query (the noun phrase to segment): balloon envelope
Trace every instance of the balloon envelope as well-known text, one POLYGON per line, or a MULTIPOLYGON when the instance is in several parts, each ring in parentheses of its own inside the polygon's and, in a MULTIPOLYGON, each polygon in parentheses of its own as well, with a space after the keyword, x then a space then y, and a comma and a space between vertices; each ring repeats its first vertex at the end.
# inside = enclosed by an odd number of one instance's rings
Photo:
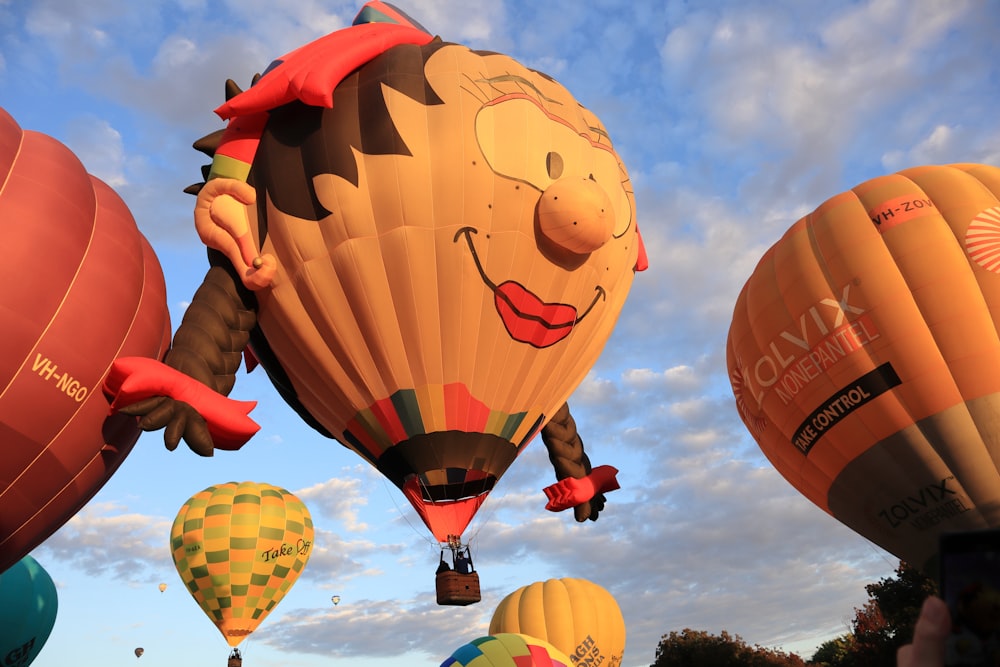
POLYGON ((626 634, 624 619, 617 602, 605 588, 588 580, 573 578, 562 578, 536 582, 520 588, 508 595, 498 605, 490 622, 489 634, 506 633, 520 633, 546 640, 578 663, 589 659, 592 663, 616 667, 621 664, 625 646, 626 634))
POLYGON ((456 649, 449 658, 442 662, 440 667, 568 667, 572 664, 569 658, 555 647, 543 640, 525 635, 512 633, 499 633, 501 634, 480 637, 456 649))
POLYGON ((144 649, 140 647, 141 648, 136 648, 134 651, 135 656, 138 658, 142 656, 144 652, 144 649))
POLYGON ((155 255, 122 199, 106 184, 89 174, 69 149, 50 136, 21 129, 11 116, 0 108, 0 231, 4 239, 5 260, 0 263, 0 472, 0 568, 5 570, 62 526, 102 487, 128 454, 141 433, 136 419, 119 414, 111 415, 101 386, 110 364, 119 356, 163 357, 171 334, 162 271, 155 255))
POLYGON ((0 574, 0 664, 26 667, 32 663, 44 646, 54 626, 58 607, 56 589, 52 579, 33 557, 27 555, 0 574))
POLYGON ((230 644, 236 646, 260 624, 294 584, 311 554, 314 531, 310 515, 305 505, 296 497, 284 489, 267 484, 250 482, 228 483, 209 487, 191 497, 178 512, 171 531, 170 544, 176 568, 187 589, 230 644))
POLYGON ((909 563, 932 572, 940 532, 1000 527, 1000 350, 1000 254, 1000 169, 984 164, 918 167, 876 178, 832 198, 795 224, 765 254, 737 298, 727 345, 727 362, 739 414, 767 457, 785 478, 814 503, 862 535, 909 563))
MULTIPOLYGON (((256 292, 259 328, 252 341, 253 351, 288 401, 307 421, 364 457, 402 490, 439 541, 460 535, 500 476, 587 374, 610 335, 629 291, 640 252, 632 189, 626 171, 599 120, 577 102, 563 86, 506 56, 433 41, 395 45, 321 92, 326 99, 335 84, 332 109, 293 103, 270 115, 253 160, 254 184, 265 207, 247 206, 255 243, 277 262, 273 284, 256 292)), ((266 110, 271 92, 283 99, 289 69, 343 57, 344 48, 325 49, 341 38, 351 45, 354 32, 368 34, 369 25, 340 30, 282 58, 274 70, 222 107, 237 116, 266 110)))
POLYGON ((158 587, 158 588, 161 593, 165 591, 168 587, 166 583, 160 583, 158 587))

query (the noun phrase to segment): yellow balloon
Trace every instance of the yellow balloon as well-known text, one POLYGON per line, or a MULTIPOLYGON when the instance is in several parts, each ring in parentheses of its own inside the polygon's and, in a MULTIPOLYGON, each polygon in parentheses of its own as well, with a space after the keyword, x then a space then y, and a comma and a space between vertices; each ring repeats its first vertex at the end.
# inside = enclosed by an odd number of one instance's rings
POLYGON ((158 588, 161 593, 165 591, 167 588, 168 587, 166 583, 160 583, 158 588))
POLYGON ((995 371, 1000 363, 1000 254, 1000 168, 979 163, 916 167, 874 178, 831 198, 792 226, 765 254, 737 298, 728 340, 727 361, 737 407, 746 426, 776 469, 807 498, 850 528, 914 566, 934 572, 939 533, 1000 527, 1000 375, 995 371))
POLYGON ((625 646, 626 634, 624 619, 618 604, 610 592, 601 586, 585 579, 562 578, 536 582, 518 589, 504 598, 496 608, 489 627, 489 634, 508 633, 519 633, 545 640, 570 657, 574 664, 581 664, 589 658, 592 663, 616 667, 621 664, 625 646))
POLYGON ((313 524, 306 506, 287 490, 267 484, 248 482, 230 482, 208 488, 192 496, 177 513, 171 532, 171 548, 175 565, 186 587, 231 646, 236 646, 260 624, 294 584, 309 558, 314 537, 313 524))

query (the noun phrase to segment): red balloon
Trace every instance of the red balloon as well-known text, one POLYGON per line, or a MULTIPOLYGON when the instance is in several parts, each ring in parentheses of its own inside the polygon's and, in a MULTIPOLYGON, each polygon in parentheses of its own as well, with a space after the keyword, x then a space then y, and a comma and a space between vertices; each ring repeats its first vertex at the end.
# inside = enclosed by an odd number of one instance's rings
POLYGON ((0 107, 0 234, 4 240, 4 256, 0 263, 0 537, 0 572, 19 560, 71 518, 103 486, 131 450, 141 433, 136 418, 111 413, 101 387, 109 367, 118 356, 163 357, 168 347, 171 330, 163 274, 157 258, 123 201, 108 185, 88 173, 70 149, 48 135, 22 130, 8 113, 0 107))

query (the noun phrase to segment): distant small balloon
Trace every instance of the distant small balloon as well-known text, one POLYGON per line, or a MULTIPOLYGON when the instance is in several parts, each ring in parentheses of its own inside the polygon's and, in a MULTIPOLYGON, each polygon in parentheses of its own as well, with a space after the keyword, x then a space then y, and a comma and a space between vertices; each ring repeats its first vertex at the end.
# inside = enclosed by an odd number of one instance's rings
POLYGON ((162 594, 167 588, 167 584, 165 583, 160 583, 159 586, 159 590, 162 594))
POLYGON ((142 656, 144 652, 143 648, 139 647, 134 650, 135 656, 138 658, 142 656))
POLYGON ((340 600, 341 599, 339 595, 335 595, 331 597, 331 600, 335 606, 339 604, 340 600))

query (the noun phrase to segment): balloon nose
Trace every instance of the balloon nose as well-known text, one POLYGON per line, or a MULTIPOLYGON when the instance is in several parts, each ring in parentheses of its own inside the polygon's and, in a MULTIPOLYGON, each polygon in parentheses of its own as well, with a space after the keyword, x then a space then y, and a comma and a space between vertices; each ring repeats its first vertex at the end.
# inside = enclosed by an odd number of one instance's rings
POLYGON ((614 213, 610 199, 597 182, 589 178, 563 178, 551 184, 542 194, 537 206, 540 229, 544 236, 557 245, 576 254, 588 254, 598 249, 611 238, 614 227, 614 213))

